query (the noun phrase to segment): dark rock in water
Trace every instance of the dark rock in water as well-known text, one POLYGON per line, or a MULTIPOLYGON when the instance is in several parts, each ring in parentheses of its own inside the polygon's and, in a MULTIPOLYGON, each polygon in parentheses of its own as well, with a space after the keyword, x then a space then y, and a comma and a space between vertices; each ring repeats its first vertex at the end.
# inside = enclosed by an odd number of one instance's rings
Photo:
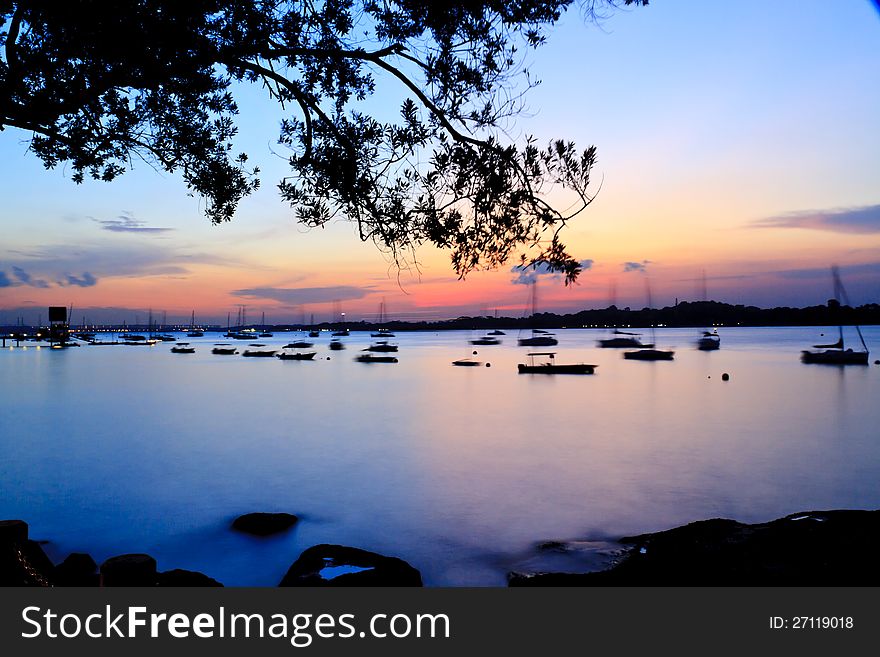
POLYGON ((537 549, 540 551, 567 552, 569 548, 565 542, 559 541, 547 541, 537 545, 537 549))
POLYGON ((97 572, 97 564, 90 555, 82 553, 72 553, 62 562, 54 567, 54 578, 56 586, 100 586, 100 577, 97 572))
POLYGON ((178 569, 159 573, 157 577, 157 584, 161 587, 224 587, 221 583, 208 576, 198 572, 178 569))
POLYGON ((15 544, 24 544, 28 539, 28 524, 21 520, 13 519, 11 520, 4 520, 0 521, 0 546, 15 544))
POLYGON ((0 522, 0 586, 51 586, 53 582, 52 578, 53 566, 50 559, 46 555, 39 543, 28 539, 28 524, 21 520, 5 520, 0 522))
POLYGON ((876 558, 876 546, 880 540, 880 511, 860 511, 840 510, 798 513, 771 522, 749 525, 726 519, 716 519, 701 521, 666 531, 622 538, 620 542, 630 546, 630 551, 616 566, 604 571, 576 574, 563 573, 509 574, 509 586, 604 586, 608 585, 709 586, 880 586, 880 563, 876 558))
POLYGON ((381 586, 422 586, 422 581, 419 571, 401 559, 385 556, 355 548, 336 545, 322 544, 306 549, 292 565, 278 586, 354 586, 358 587, 381 586))
POLYGON ((246 533, 261 536, 266 536, 282 532, 293 526, 298 520, 297 516, 286 513, 250 513, 237 517, 232 524, 233 529, 246 533))
POLYGON ((107 587, 124 586, 132 586, 151 587, 157 585, 157 565, 155 559, 145 554, 127 554, 110 558, 101 565, 101 579, 102 585, 107 587))

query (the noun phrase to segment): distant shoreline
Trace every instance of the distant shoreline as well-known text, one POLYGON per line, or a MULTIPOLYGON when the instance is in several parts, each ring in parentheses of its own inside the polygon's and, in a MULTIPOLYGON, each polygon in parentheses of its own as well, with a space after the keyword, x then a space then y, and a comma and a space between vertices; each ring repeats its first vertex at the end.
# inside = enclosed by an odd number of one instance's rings
MULTIPOLYGON (((391 320, 381 323, 363 321, 357 322, 325 322, 314 324, 253 324, 230 327, 233 331, 250 328, 274 331, 335 330, 343 328, 354 331, 367 331, 385 328, 394 331, 426 331, 504 329, 622 328, 655 327, 683 328, 732 327, 767 327, 880 325, 880 304, 872 303, 854 307, 839 304, 832 299, 827 304, 802 308, 779 307, 769 309, 711 301, 699 302, 683 302, 659 309, 651 308, 634 309, 612 306, 566 314, 538 313, 528 317, 465 316, 452 319, 416 322, 391 320)), ((149 324, 106 324, 83 327, 89 330, 105 332, 133 331, 142 332, 151 330, 149 324)), ((0 326, 0 334, 37 332, 38 326, 0 326)), ((152 332, 176 332, 190 330, 189 326, 169 325, 153 325, 152 332)), ((225 332, 227 328, 215 324, 197 326, 200 330, 225 332)), ((70 327, 72 332, 84 329, 74 324, 70 327)))

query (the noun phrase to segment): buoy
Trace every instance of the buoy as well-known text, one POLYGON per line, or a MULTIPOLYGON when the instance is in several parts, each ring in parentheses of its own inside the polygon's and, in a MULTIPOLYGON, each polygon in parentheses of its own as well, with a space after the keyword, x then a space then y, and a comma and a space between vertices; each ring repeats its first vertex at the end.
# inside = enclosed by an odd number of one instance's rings
POLYGON ((486 367, 490 367, 491 365, 491 364, 487 362, 486 365, 486 367))
POLYGON ((477 355, 478 353, 475 349, 472 353, 472 355, 477 355))
POLYGON ((723 373, 721 378, 722 378, 723 381, 728 381, 730 377, 731 376, 727 373, 723 373))
POLYGON ((325 360, 328 360, 329 362, 330 358, 329 356, 325 358, 327 359, 325 360))

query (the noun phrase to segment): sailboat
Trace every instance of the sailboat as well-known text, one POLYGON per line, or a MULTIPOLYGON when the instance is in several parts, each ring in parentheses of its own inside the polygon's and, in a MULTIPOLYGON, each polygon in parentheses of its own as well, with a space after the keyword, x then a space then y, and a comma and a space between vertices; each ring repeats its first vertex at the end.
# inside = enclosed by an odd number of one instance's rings
POLYGON ((259 337, 273 337, 273 334, 266 328, 265 321, 265 312, 263 312, 261 322, 262 331, 260 332, 259 337))
MULTIPOLYGON (((651 336, 652 344, 647 347, 633 351, 624 352, 624 358, 630 360, 652 361, 667 360, 673 360, 674 355, 674 351, 670 350, 659 350, 655 348, 656 342, 655 328, 653 324, 651 326, 651 336)), ((648 308, 652 307, 650 288, 646 279, 646 291, 648 304, 648 308)))
POLYGON ((187 337, 202 337, 204 334, 204 332, 200 330, 195 328, 194 317, 194 309, 191 318, 191 323, 189 332, 187 333, 187 337))
MULTIPOLYGON (((518 339, 518 346, 552 346, 558 344, 558 340, 551 334, 546 331, 540 329, 532 328, 531 333, 531 337, 523 338, 518 339)), ((536 314, 537 300, 537 281, 532 281, 531 298, 531 318, 534 320, 536 314)))
MULTIPOLYGON (((384 299, 380 302, 377 324, 382 325, 387 321, 387 317, 386 304, 384 299)), ((387 327, 380 327, 378 331, 371 333, 371 337, 382 338, 395 337, 394 333, 390 331, 387 327)))
MULTIPOLYGON (((704 351, 719 350, 721 341, 716 329, 712 331, 705 329, 702 333, 696 344, 698 350, 704 351)), ((702 299, 705 305, 708 300, 705 269, 702 274, 702 299)))
POLYGON ((613 335, 615 337, 598 340, 598 345, 602 348, 653 348, 655 344, 645 344, 641 342, 639 338, 640 334, 636 333, 623 331, 614 328, 613 335))
MULTIPOLYGON (((802 362, 807 363, 842 365, 868 365, 869 351, 865 342, 859 326, 854 325, 864 351, 856 351, 845 346, 842 324, 838 326, 839 332, 839 340, 831 344, 813 345, 813 349, 819 349, 823 351, 816 351, 802 350, 801 355, 802 362)), ((835 299, 839 308, 841 297, 849 307, 849 300, 840 278, 838 266, 833 266, 832 272, 835 299)))

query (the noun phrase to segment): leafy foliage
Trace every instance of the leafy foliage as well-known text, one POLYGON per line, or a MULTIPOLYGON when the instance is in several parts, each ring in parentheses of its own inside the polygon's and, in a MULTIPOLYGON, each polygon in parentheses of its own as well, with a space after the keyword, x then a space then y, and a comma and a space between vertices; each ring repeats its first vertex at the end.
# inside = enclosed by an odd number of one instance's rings
MULTIPOLYGON (((78 183, 87 176, 108 182, 126 171, 136 157, 169 172, 181 172, 187 187, 207 200, 206 214, 215 223, 231 220, 241 199, 259 187, 258 168, 248 168, 247 155, 233 153, 237 108, 233 95, 238 84, 255 83, 291 113, 281 124, 279 141, 290 149, 291 174, 277 186, 301 223, 316 228, 339 216, 355 222, 361 240, 373 240, 399 263, 407 263, 418 246, 428 242, 451 251, 452 265, 461 277, 476 269, 500 265, 519 252, 523 266, 545 263, 574 281, 580 269, 560 240, 560 229, 590 203, 590 170, 596 159, 595 147, 578 152, 573 144, 558 140, 541 147, 530 138, 521 146, 505 143, 504 123, 520 111, 522 95, 534 84, 522 64, 521 49, 538 47, 572 0, 508 0, 433 2, 410 0, 328 0, 221 2, 214 0, 119 0, 111 5, 97 0, 68 0, 62 3, 0 1, 0 128, 15 127, 31 132, 31 150, 50 168, 68 162, 78 183), (400 91, 399 118, 385 120, 362 109, 380 87, 400 91), (568 214, 554 209, 545 198, 554 186, 572 191, 579 201, 568 214)), ((614 0, 584 0, 581 7, 589 14, 615 5, 614 0)), ((622 0, 623 4, 647 4, 647 0, 622 0)))

